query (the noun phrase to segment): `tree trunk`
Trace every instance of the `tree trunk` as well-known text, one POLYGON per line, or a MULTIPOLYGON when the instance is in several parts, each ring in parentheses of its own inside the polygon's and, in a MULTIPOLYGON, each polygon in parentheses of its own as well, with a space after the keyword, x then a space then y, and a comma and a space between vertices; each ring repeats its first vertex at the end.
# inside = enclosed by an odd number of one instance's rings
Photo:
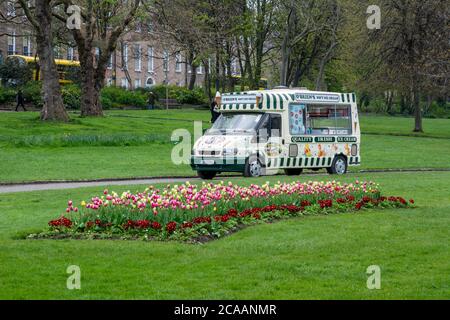
POLYGON ((422 111, 420 105, 420 94, 418 90, 414 88, 413 95, 414 112, 415 120, 415 126, 413 131, 422 133, 423 132, 422 119, 422 111))
POLYGON ((220 56, 219 49, 216 49, 216 53, 215 70, 215 86, 216 92, 219 92, 220 90, 220 56))
POLYGON ((197 65, 193 64, 191 64, 191 72, 189 84, 188 88, 189 90, 193 90, 195 87, 197 75, 197 65))
POLYGON ((292 1, 291 5, 285 32, 282 43, 281 52, 281 56, 280 79, 280 86, 288 86, 288 67, 290 59, 291 52, 291 48, 289 44, 296 20, 296 14, 295 3, 292 1))
POLYGON ((68 121, 69 117, 64 107, 60 89, 59 78, 54 58, 52 43, 52 17, 51 8, 48 0, 36 0, 35 6, 36 4, 35 15, 37 20, 40 23, 38 32, 36 33, 37 47, 37 53, 39 57, 39 65, 42 78, 42 85, 43 107, 40 116, 41 120, 49 120, 68 121))
POLYGON ((188 88, 189 84, 188 77, 189 63, 188 65, 187 60, 184 65, 185 69, 184 77, 185 79, 184 83, 185 83, 184 87, 187 88, 188 88))
POLYGON ((226 86, 228 91, 230 92, 234 92, 235 90, 233 83, 232 72, 232 62, 230 58, 227 58, 226 62, 227 76, 226 86))
POLYGON ((208 98, 209 103, 211 103, 212 102, 211 85, 210 70, 208 60, 206 60, 204 62, 203 61, 205 74, 204 79, 204 89, 206 94, 208 98))
POLYGON ((244 74, 241 75, 241 87, 242 85, 241 91, 244 91, 244 82, 246 76, 248 78, 246 79, 250 85, 253 81, 253 66, 252 68, 250 49, 251 47, 250 42, 247 36, 243 36, 244 44, 243 48, 244 54, 245 63, 244 64, 244 74))
POLYGON ((316 91, 326 91, 326 84, 324 80, 324 71, 326 62, 323 58, 319 64, 319 69, 316 81, 315 88, 316 91))
MULTIPOLYGON (((101 77, 97 76, 97 70, 94 66, 94 54, 91 48, 86 48, 84 52, 80 52, 81 74, 81 117, 90 116, 103 116, 102 106, 100 100, 100 91, 103 85, 101 82, 102 81, 101 77)), ((103 78, 104 81, 104 75, 103 78)))
POLYGON ((255 70, 253 79, 252 80, 252 89, 256 89, 255 90, 259 89, 259 84, 261 79, 262 71, 263 50, 262 46, 256 53, 256 61, 254 69, 255 70))
POLYGON ((327 90, 327 85, 324 79, 325 68, 327 64, 331 59, 335 49, 337 45, 337 43, 333 41, 322 59, 321 60, 319 64, 319 68, 318 75, 317 77, 315 86, 318 91, 322 90, 325 91, 327 90))
POLYGON ((407 110, 407 103, 408 105, 407 99, 404 94, 401 95, 400 104, 400 112, 402 115, 406 114, 407 110))
POLYGON ((392 109, 393 104, 394 92, 389 90, 385 92, 386 102, 386 113, 389 114, 393 114, 392 109))

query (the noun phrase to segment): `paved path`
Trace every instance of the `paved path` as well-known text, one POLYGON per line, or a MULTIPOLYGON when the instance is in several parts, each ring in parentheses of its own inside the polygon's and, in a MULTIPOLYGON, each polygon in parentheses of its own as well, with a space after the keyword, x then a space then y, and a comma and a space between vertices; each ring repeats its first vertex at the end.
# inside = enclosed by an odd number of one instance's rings
MULTIPOLYGON (((191 176, 192 177, 151 177, 131 179, 120 179, 85 181, 71 181, 49 182, 41 182, 18 184, 0 184, 0 194, 5 193, 22 192, 46 190, 56 190, 73 189, 85 187, 108 186, 133 185, 149 185, 161 183, 181 183, 187 181, 200 181, 199 178, 191 176)), ((391 169, 369 170, 362 170, 354 172, 350 172, 347 174, 370 173, 400 173, 423 172, 450 172, 450 168, 446 168, 442 169, 391 169)), ((311 176, 328 176, 328 174, 324 172, 302 174, 300 177, 311 176)), ((223 175, 216 178, 215 181, 236 177, 242 177, 237 175, 233 176, 227 175, 223 175)))
POLYGON ((193 181, 200 179, 193 177, 188 178, 149 178, 125 180, 113 180, 91 181, 69 182, 32 183, 24 184, 20 184, 0 185, 0 193, 25 192, 31 191, 48 190, 53 190, 72 189, 86 187, 105 186, 128 185, 133 185, 144 184, 150 185, 152 184, 163 183, 184 182, 188 180, 193 181))

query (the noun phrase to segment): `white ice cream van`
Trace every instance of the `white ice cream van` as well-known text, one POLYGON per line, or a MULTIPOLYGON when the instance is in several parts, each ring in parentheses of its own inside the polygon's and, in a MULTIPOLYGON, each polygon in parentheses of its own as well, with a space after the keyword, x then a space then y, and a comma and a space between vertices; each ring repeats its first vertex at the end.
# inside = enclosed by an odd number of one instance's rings
POLYGON ((213 179, 216 174, 224 172, 241 172, 247 177, 276 174, 281 169, 288 175, 299 175, 303 169, 318 170, 324 168, 331 174, 345 174, 349 166, 356 166, 360 164, 360 127, 355 93, 315 92, 303 88, 297 89, 277 88, 272 90, 262 91, 252 91, 240 93, 217 94, 216 101, 221 114, 212 127, 195 143, 192 151, 191 166, 202 179, 213 179))

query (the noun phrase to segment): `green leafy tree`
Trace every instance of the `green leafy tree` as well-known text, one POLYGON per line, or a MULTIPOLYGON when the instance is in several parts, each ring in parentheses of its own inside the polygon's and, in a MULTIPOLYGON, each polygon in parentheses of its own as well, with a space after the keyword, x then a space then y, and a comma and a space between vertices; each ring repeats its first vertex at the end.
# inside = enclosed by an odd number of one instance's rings
POLYGON ((0 64, 0 79, 2 79, 3 85, 8 86, 21 86, 30 80, 32 76, 32 72, 28 64, 24 63, 19 59, 15 58, 8 58, 5 62, 0 64))

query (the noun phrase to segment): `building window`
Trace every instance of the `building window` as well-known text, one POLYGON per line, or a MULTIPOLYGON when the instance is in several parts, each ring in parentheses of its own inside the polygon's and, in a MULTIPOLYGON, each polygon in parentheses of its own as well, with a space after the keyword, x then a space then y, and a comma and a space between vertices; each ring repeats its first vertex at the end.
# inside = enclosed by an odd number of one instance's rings
POLYGON ((129 85, 128 80, 127 78, 122 78, 121 81, 121 87, 127 89, 128 89, 129 85))
POLYGON ((197 69, 197 74, 203 74, 203 66, 204 65, 200 64, 197 69))
POLYGON ((154 83, 153 79, 149 77, 146 81, 146 87, 149 88, 153 86, 154 84, 154 83))
POLYGON ((134 86, 134 88, 141 88, 141 80, 139 79, 135 79, 134 86))
POLYGON ((167 50, 164 50, 163 55, 163 70, 164 72, 168 72, 169 70, 169 54, 167 50))
POLYGON ((7 12, 6 12, 8 17, 15 17, 16 15, 15 5, 13 1, 7 1, 7 5, 6 3, 7 8, 7 12))
POLYGON ((97 46, 95 49, 95 60, 98 61, 100 56, 100 50, 97 46))
POLYGON ((140 44, 136 44, 135 46, 134 44, 134 53, 135 67, 135 71, 140 72, 141 70, 141 46, 140 44))
POLYGON ((238 73, 238 66, 237 62, 235 58, 233 58, 232 63, 232 75, 236 76, 238 73))
POLYGON ((182 58, 181 53, 177 53, 176 56, 176 66, 175 70, 177 73, 181 73, 182 71, 182 61, 181 63, 182 58))
POLYGON ((147 24, 147 31, 148 33, 152 33, 154 30, 154 26, 152 21, 148 21, 147 24))
POLYGON ((149 73, 152 73, 154 70, 154 52, 153 47, 148 47, 148 64, 147 68, 149 73))
POLYGON ((107 67, 108 69, 112 69, 113 65, 113 53, 111 53, 111 55, 109 57, 107 67))
POLYGON ((59 46, 55 46, 53 50, 55 60, 56 59, 61 59, 61 51, 59 46))
POLYGON ((136 22, 135 28, 135 32, 137 33, 141 33, 142 29, 141 23, 140 22, 136 22))
POLYGON ((24 36, 23 41, 23 54, 26 56, 32 56, 31 45, 31 36, 24 36))
POLYGON ((16 54, 16 42, 15 31, 13 31, 12 34, 12 36, 8 36, 8 49, 7 53, 8 55, 12 55, 16 54))
POLYGON ((69 60, 73 61, 74 59, 74 48, 69 46, 67 49, 67 60, 69 60))
POLYGON ((128 69, 128 46, 125 42, 122 47, 122 67, 124 70, 128 69))

